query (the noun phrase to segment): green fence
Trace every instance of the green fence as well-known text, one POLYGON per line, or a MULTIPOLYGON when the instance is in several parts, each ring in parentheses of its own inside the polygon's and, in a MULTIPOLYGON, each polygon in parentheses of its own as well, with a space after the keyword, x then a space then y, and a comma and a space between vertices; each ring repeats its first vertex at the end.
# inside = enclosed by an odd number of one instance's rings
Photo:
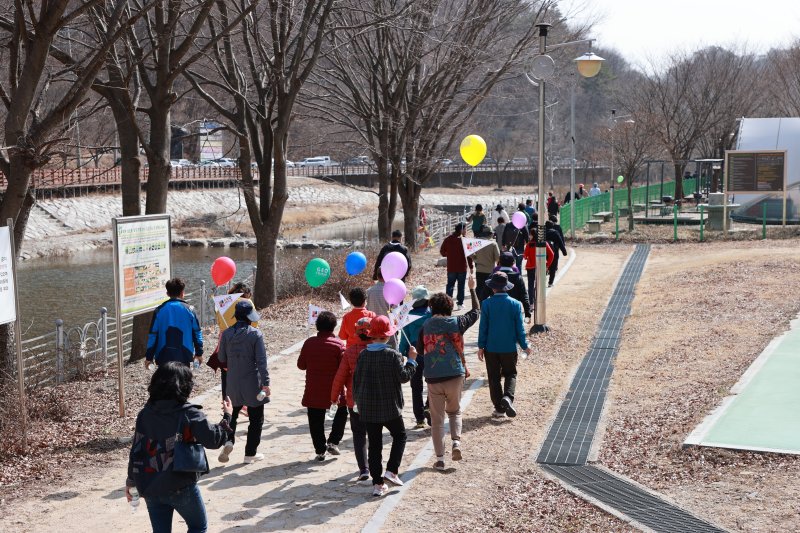
MULTIPOLYGON (((627 188, 623 187, 615 190, 613 209, 610 203, 610 193, 606 192, 596 196, 583 198, 562 206, 559 218, 562 229, 566 232, 570 230, 570 211, 575 208, 575 226, 577 230, 584 227, 587 221, 591 220, 596 213, 605 212, 614 213, 616 209, 628 207, 627 188)), ((647 205, 651 201, 660 200, 662 196, 674 196, 675 188, 675 181, 663 183, 663 190, 661 184, 652 184, 648 186, 634 187, 631 192, 631 199, 633 204, 647 205)), ((692 194, 696 189, 695 179, 684 179, 683 184, 684 194, 692 194)))

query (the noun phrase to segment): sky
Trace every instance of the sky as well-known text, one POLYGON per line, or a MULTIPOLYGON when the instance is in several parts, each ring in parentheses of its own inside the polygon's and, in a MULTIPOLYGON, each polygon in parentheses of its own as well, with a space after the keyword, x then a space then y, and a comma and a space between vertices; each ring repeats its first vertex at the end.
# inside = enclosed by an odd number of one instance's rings
POLYGON ((709 45, 737 46, 746 43, 747 48, 761 54, 771 48, 785 46, 800 38, 800 0, 559 0, 560 9, 571 19, 597 21, 589 35, 597 39, 596 46, 615 49, 636 67, 643 68, 653 60, 657 66, 672 51, 692 51, 709 45))

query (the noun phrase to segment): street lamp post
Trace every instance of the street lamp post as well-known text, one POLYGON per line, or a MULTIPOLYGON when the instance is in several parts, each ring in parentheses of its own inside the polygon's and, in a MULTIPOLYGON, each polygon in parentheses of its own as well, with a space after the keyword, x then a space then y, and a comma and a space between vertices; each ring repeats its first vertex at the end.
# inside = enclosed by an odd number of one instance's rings
MULTIPOLYGON (((545 119, 545 81, 552 77, 555 71, 555 65, 553 59, 546 52, 565 46, 580 43, 590 43, 594 40, 580 40, 557 44, 548 49, 547 42, 547 36, 551 25, 547 23, 540 23, 536 25, 539 31, 539 55, 533 59, 532 68, 532 75, 538 83, 539 92, 538 163, 538 186, 537 205, 538 217, 536 231, 535 307, 534 312, 534 324, 531 330, 532 334, 548 331, 546 323, 546 249, 545 234, 546 208, 544 190, 545 161, 544 157, 545 151, 544 125, 545 119)), ((590 52, 576 59, 578 70, 583 77, 592 77, 598 73, 603 59, 590 52)), ((571 180, 571 201, 574 200, 574 171, 571 180)), ((572 164, 574 170, 574 124, 572 130, 573 143, 572 164)), ((574 98, 571 98, 573 110, 574 115, 574 98)))

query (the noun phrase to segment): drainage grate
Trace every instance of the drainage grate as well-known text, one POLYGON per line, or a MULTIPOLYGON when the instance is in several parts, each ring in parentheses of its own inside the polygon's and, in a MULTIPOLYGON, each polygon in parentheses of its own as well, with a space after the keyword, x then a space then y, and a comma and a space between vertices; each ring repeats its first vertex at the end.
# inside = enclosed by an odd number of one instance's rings
POLYGON ((650 247, 639 245, 625 267, 608 305, 600 321, 599 329, 591 348, 582 361, 571 384, 570 389, 547 435, 537 458, 537 463, 566 465, 573 464, 583 464, 587 461, 596 429, 603 407, 610 377, 613 370, 613 361, 619 347, 620 335, 625 317, 629 314, 635 288, 644 266, 650 247))
POLYGON ((546 437, 537 459, 543 469, 562 480, 590 501, 597 501, 658 532, 716 532, 723 531, 635 485, 606 471, 586 464, 605 400, 625 318, 629 313, 636 286, 643 270, 649 251, 649 245, 638 245, 624 270, 605 311, 591 347, 580 364, 566 396, 546 437))
POLYGON ((578 491, 585 497, 591 498, 617 510, 626 516, 658 532, 681 533, 688 532, 699 533, 724 531, 698 518, 684 510, 609 472, 592 466, 569 466, 541 465, 544 470, 557 477, 578 491))

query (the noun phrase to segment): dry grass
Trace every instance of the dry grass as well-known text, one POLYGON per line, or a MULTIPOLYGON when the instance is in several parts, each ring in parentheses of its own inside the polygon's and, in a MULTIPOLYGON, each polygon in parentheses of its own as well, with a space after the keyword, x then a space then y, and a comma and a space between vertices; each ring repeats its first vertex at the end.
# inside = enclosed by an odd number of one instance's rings
POLYGON ((800 284, 800 241, 783 242, 719 243, 654 247, 634 301, 632 315, 626 322, 608 403, 607 427, 600 458, 605 465, 671 497, 699 515, 737 531, 787 531, 800 529, 796 480, 800 470, 800 457, 760 454, 703 448, 683 449, 682 442, 691 430, 715 407, 772 338, 786 329, 800 309, 800 302, 787 296, 787 288, 800 284))

